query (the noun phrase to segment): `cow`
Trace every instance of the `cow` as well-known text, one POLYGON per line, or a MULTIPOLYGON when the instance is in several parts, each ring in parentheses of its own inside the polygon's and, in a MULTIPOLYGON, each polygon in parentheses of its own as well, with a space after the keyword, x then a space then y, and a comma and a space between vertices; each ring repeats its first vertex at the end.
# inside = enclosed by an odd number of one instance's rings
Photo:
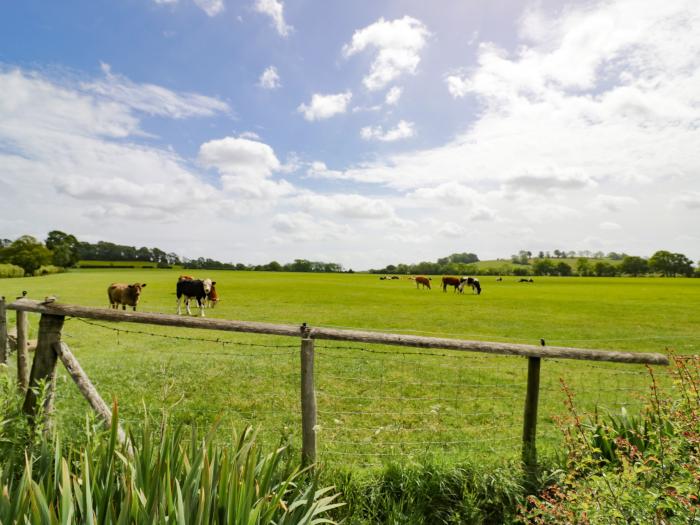
POLYGON ((177 314, 181 315, 181 298, 184 297, 187 314, 191 316, 189 302, 192 298, 196 299, 200 310, 200 316, 204 316, 205 301, 212 288, 215 283, 208 278, 203 280, 178 280, 176 287, 177 303, 177 314))
POLYGON ((391 280, 398 280, 401 278, 398 276, 393 276, 392 275, 391 280))
POLYGON ((522 278, 518 281, 521 282, 527 282, 532 283, 534 282, 532 278, 522 278))
POLYGON ((425 289, 425 287, 431 290, 430 278, 423 276, 416 276, 414 279, 416 283, 416 287, 419 288, 421 284, 425 289))
POLYGON ((191 281, 196 279, 193 276, 189 275, 180 275, 178 279, 178 281, 182 281, 184 280, 191 281))
POLYGON ((107 290, 110 304, 110 308, 117 309, 120 304, 125 311, 126 306, 131 306, 135 312, 142 289, 146 286, 146 283, 139 284, 139 283, 130 284, 120 283, 112 283, 107 290))
POLYGON ((496 280, 498 282, 499 282, 503 281, 502 277, 499 276, 496 280))
POLYGON ((205 303, 208 308, 214 308, 219 300, 220 300, 217 292, 215 288, 215 282, 212 282, 212 285, 209 294, 207 295, 205 303))
POLYGON ((446 292, 448 286, 453 286, 455 292, 458 291, 458 287, 459 287, 463 279, 458 277, 442 276, 442 287, 444 292, 446 292))
POLYGON ((479 280, 476 278, 470 277, 463 278, 459 285, 458 290, 461 293, 463 293, 464 287, 466 285, 471 287, 474 293, 481 294, 481 286, 479 280))

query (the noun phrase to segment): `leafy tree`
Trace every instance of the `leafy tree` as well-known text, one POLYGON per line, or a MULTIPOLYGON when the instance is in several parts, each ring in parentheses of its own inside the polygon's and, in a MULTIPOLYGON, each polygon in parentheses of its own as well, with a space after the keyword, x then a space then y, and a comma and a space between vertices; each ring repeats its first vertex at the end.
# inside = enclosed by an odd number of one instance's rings
POLYGON ((572 271, 572 267, 568 264, 566 262, 560 261, 556 266, 556 272, 561 276, 571 276, 573 272, 572 271))
POLYGON ((619 267, 621 272, 627 274, 637 277, 639 275, 648 273, 649 269, 649 264, 646 260, 641 257, 637 256, 625 256, 622 260, 619 267))
POLYGON ((590 263, 587 257, 580 257, 577 261, 577 267, 576 265, 578 275, 583 276, 590 276, 592 271, 590 263))
POLYGON ((7 262, 21 267, 27 274, 31 275, 42 266, 50 264, 52 260, 53 253, 35 238, 31 236, 25 235, 12 242, 10 246, 0 249, 0 262, 7 262))
POLYGON ((46 247, 53 252, 52 263, 57 266, 66 267, 72 267, 76 265, 80 259, 79 250, 79 242, 75 236, 71 234, 67 234, 61 231, 55 230, 49 232, 45 241, 46 247))
POLYGON ((555 273, 555 265, 550 259, 546 258, 537 260, 533 265, 533 275, 550 275, 555 273))
POLYGON ((678 274, 689 276, 693 274, 692 261, 682 254, 678 253, 672 253, 665 250, 661 250, 654 253, 649 260, 649 266, 651 270, 662 274, 667 277, 672 277, 678 274))
POLYGON ((594 269, 595 275, 599 277, 603 277, 607 276, 609 277, 617 275, 617 268, 613 265, 609 263, 601 261, 595 262, 594 269))

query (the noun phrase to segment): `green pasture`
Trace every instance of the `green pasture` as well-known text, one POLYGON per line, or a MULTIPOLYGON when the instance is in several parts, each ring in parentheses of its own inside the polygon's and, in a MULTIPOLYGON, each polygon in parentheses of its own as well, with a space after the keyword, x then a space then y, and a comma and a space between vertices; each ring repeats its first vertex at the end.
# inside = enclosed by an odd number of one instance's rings
MULTIPOLYGON (((417 289, 410 279, 384 280, 373 274, 305 274, 217 271, 201 271, 194 276, 216 280, 221 303, 206 316, 228 319, 382 331, 418 335, 537 344, 543 337, 548 345, 646 352, 698 353, 700 342, 700 280, 649 278, 534 278, 535 283, 520 283, 516 277, 481 277, 483 295, 443 293, 435 276, 432 290, 417 289)), ((319 418, 318 439, 321 462, 346 465, 374 465, 392 461, 473 458, 496 461, 519 456, 527 360, 478 354, 317 341, 316 378, 319 418)), ((117 399, 127 424, 145 409, 158 417, 164 409, 172 418, 207 430, 217 421, 224 437, 229 428, 252 424, 261 428, 261 436, 270 443, 300 444, 299 339, 66 319, 63 336, 105 399, 117 399)), ((543 362, 538 434, 541 453, 555 454, 560 440, 554 419, 564 413, 562 382, 572 391, 581 413, 637 411, 650 383, 649 371, 644 366, 547 360, 543 362)), ((107 308, 107 287, 111 282, 147 283, 139 307, 140 311, 175 313, 175 283, 182 270, 118 269, 75 270, 64 274, 0 281, 0 294, 12 299, 23 291, 36 300, 54 294, 60 302, 107 308)), ((87 406, 64 371, 60 368, 56 401, 58 427, 69 436, 84 420, 87 406)), ((658 368, 653 371, 664 382, 665 370, 658 368)), ((39 317, 30 315, 34 335, 39 317)))

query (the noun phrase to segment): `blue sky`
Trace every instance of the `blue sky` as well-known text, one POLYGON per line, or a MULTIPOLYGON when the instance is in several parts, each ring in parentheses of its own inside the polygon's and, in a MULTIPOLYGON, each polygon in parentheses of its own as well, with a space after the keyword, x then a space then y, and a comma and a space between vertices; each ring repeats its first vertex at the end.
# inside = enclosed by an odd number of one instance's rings
POLYGON ((700 4, 692 0, 559 2, 467 1, 423 2, 231 0, 130 0, 126 1, 12 2, 0 7, 0 185, 0 235, 11 239, 26 233, 42 238, 53 228, 73 233, 83 240, 154 246, 192 258, 202 256, 243 263, 288 262, 295 258, 332 261, 357 269, 437 258, 455 252, 476 252, 482 259, 508 256, 520 250, 602 250, 648 255, 663 248, 700 258, 700 147, 700 4))

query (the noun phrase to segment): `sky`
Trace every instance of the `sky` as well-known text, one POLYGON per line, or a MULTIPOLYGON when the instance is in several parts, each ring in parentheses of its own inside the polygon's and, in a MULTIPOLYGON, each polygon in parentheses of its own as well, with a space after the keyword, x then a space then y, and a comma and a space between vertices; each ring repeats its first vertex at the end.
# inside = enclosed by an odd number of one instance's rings
POLYGON ((433 260, 457 252, 474 252, 482 259, 507 258, 520 250, 612 251, 647 256, 662 248, 700 260, 700 3, 696 0, 521 1, 511 0, 361 0, 345 1, 313 0, 68 0, 64 2, 25 0, 0 6, 0 237, 13 239, 28 233, 42 240, 51 229, 72 233, 83 241, 155 247, 187 257, 257 264, 305 259, 338 263, 356 270, 433 260))

